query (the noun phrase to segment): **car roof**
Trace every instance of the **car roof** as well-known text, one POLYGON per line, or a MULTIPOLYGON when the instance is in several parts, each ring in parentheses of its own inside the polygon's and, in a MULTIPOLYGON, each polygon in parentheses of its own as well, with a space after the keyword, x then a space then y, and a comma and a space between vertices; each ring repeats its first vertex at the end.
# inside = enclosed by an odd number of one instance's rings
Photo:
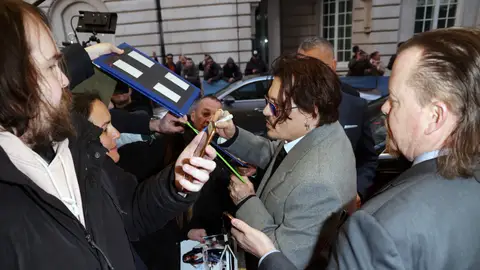
POLYGON ((270 75, 248 75, 250 76, 245 76, 243 79, 228 85, 215 93, 215 96, 220 99, 224 98, 226 96, 235 90, 247 84, 260 81, 267 81, 272 80, 272 76, 270 75))

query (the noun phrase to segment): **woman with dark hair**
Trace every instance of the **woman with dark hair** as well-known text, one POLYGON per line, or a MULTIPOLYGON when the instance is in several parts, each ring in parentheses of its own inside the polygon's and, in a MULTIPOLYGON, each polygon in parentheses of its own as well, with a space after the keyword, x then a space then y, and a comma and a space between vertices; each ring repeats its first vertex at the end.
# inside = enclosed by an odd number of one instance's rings
POLYGON ((86 118, 90 122, 103 130, 100 136, 100 143, 108 150, 107 154, 116 164, 119 160, 120 156, 117 148, 116 141, 120 136, 120 134, 116 128, 112 126, 110 113, 107 107, 101 100, 99 95, 94 93, 73 93, 73 111, 77 112, 86 118))
POLYGON ((273 67, 273 81, 266 97, 264 112, 268 134, 274 141, 252 134, 234 125, 232 121, 224 122, 217 125, 219 135, 229 140, 222 145, 241 159, 266 171, 256 193, 247 177, 243 178, 247 185, 232 176, 230 187, 230 195, 237 208, 236 216, 255 228, 264 232, 275 243, 275 247, 282 252, 300 269, 304 269, 314 250, 320 232, 331 215, 353 204, 356 194, 356 172, 354 154, 350 143, 342 127, 338 122, 338 107, 341 101, 340 82, 335 72, 320 60, 302 55, 285 55, 276 60, 273 67))

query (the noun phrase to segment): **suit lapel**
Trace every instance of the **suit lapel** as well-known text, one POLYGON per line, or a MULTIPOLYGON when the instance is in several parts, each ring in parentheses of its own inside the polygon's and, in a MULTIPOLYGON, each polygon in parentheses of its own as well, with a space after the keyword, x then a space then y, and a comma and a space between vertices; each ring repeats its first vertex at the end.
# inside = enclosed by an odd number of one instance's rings
MULTIPOLYGON (((263 193, 256 193, 263 195, 260 197, 266 197, 270 191, 285 181, 287 174, 291 172, 295 166, 302 158, 307 153, 312 150, 316 144, 320 143, 325 138, 333 131, 335 127, 342 129, 338 122, 317 128, 309 133, 292 148, 290 152, 286 155, 285 159, 281 162, 276 171, 270 176, 272 167, 274 162, 271 162, 269 169, 270 169, 269 173, 265 175, 262 181, 262 185, 264 182, 264 189, 263 193)), ((276 156, 280 152, 281 148, 276 150, 276 156)), ((283 142, 281 146, 283 149, 283 142)))
POLYGON ((257 194, 258 196, 263 193, 262 192, 270 178, 273 167, 274 164, 277 157, 283 148, 284 146, 284 142, 281 142, 278 146, 270 163, 262 179, 258 189, 257 190, 257 194))

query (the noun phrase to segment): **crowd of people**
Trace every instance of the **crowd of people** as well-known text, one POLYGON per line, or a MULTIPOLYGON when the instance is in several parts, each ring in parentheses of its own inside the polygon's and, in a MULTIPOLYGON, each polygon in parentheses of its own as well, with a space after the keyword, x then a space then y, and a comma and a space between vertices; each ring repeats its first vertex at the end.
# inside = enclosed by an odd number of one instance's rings
MULTIPOLYGON (((348 64, 348 70, 347 76, 384 76, 386 69, 392 70, 394 62, 396 58, 396 54, 392 55, 387 66, 381 61, 381 55, 379 51, 375 51, 369 55, 363 50, 358 46, 354 46, 352 50, 353 55, 348 64)), ((400 42, 397 47, 398 49, 404 42, 400 42)))
MULTIPOLYGON (((200 71, 203 71, 203 80, 208 83, 211 84, 220 80, 224 80, 228 83, 232 83, 241 80, 243 76, 265 74, 268 70, 267 66, 264 62, 256 50, 254 51, 252 56, 247 64, 243 74, 239 66, 232 57, 229 57, 223 67, 215 61, 211 55, 207 54, 204 55, 204 60, 200 62, 197 66, 192 59, 184 55, 180 55, 178 60, 175 64, 172 54, 167 54, 166 59, 166 67, 180 76, 181 76, 194 85, 201 88, 200 71)), ((154 51, 154 58, 159 61, 154 51)))
MULTIPOLYGON (((8 25, 0 42, 0 231, 0 269, 140 269, 179 269, 178 242, 186 238, 202 242, 206 235, 230 232, 246 252, 247 269, 478 269, 480 265, 480 214, 477 210, 480 197, 480 101, 480 30, 463 28, 437 30, 417 35, 400 46, 393 60, 389 100, 381 107, 387 122, 389 154, 404 156, 413 163, 411 168, 379 190, 373 190, 377 160, 368 120, 367 103, 354 88, 342 83, 337 75, 333 47, 327 40, 317 37, 303 40, 295 54, 282 55, 274 62, 271 72, 273 80, 266 96, 264 109, 268 138, 255 135, 235 125, 235 115, 230 120, 217 123, 214 141, 249 165, 239 170, 243 177, 239 180, 216 158, 215 149, 209 146, 204 157, 193 157, 202 137, 186 127, 187 121, 198 130, 203 130, 215 116, 226 117, 230 115, 215 96, 205 96, 196 100, 187 117, 176 117, 169 113, 156 118, 153 103, 119 82, 110 100, 104 102, 99 94, 103 89, 71 93, 75 87, 96 74, 91 61, 104 54, 124 52, 113 45, 103 43, 84 48, 75 43, 61 50, 56 45, 47 20, 41 10, 23 1, 5 0, 0 3, 0 25, 8 25), (229 224, 221 217, 225 210, 235 217, 229 224)), ((232 82, 242 77, 239 68, 230 58, 222 69, 209 55, 200 65, 208 82, 223 79, 232 82)), ((194 84, 199 81, 195 63, 185 56, 176 65, 170 54, 165 66, 194 84)), ((244 74, 263 72, 265 68, 253 56, 244 74)), ((379 69, 379 54, 374 52, 368 61, 379 69)), ((355 67, 365 57, 359 49, 355 67)))

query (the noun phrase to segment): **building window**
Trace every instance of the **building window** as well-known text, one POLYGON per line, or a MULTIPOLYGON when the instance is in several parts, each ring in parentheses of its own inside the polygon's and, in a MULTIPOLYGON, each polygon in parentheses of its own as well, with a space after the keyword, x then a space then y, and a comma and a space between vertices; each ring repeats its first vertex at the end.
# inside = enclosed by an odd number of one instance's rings
POLYGON ((419 33, 428 31, 439 28, 445 28, 454 26, 456 17, 457 5, 458 0, 417 0, 417 5, 416 9, 414 33, 419 33))
POLYGON ((353 0, 324 0, 322 9, 323 17, 322 31, 323 37, 332 43, 334 47, 336 58, 338 62, 346 62, 351 58, 352 38, 352 4, 353 0))

